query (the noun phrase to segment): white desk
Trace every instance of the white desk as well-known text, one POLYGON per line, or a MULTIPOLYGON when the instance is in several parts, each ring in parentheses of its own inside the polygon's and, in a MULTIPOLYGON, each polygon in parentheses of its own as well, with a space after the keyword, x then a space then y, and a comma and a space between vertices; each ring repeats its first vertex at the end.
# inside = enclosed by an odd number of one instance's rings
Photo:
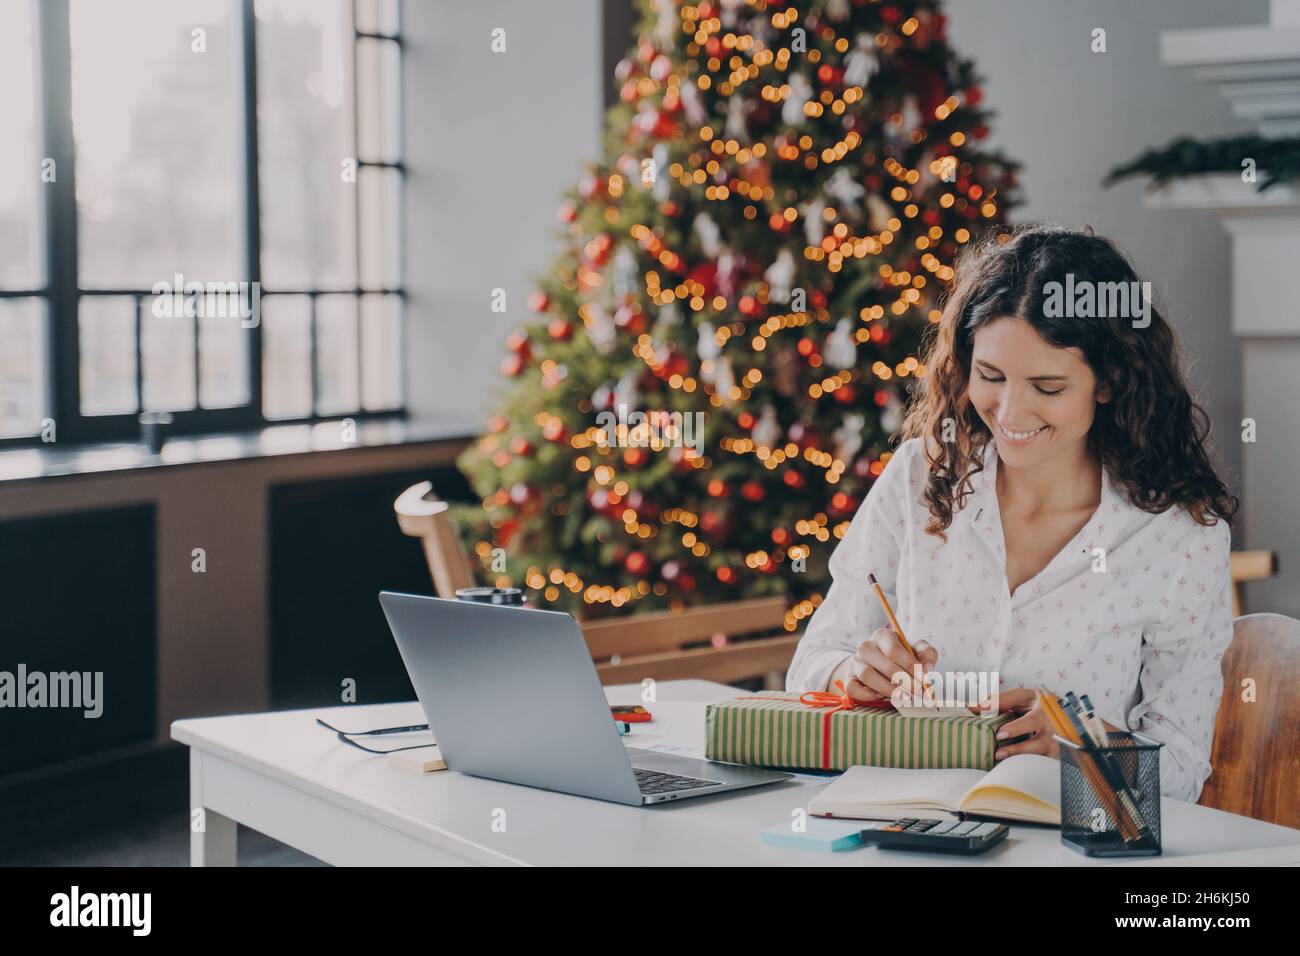
MULTIPOLYGON (((422 723, 424 715, 416 702, 181 720, 172 724, 172 738, 191 747, 191 807, 204 809, 205 830, 192 835, 192 865, 234 865, 236 821, 335 865, 515 864, 637 866, 662 865, 974 865, 1300 865, 1300 831, 1165 798, 1162 803, 1163 857, 1121 862, 1091 859, 1061 845, 1058 830, 1014 825, 1006 842, 975 858, 881 851, 871 847, 831 854, 765 845, 759 838, 762 829, 788 821, 829 780, 804 774, 785 784, 645 808, 635 808, 463 776, 450 771, 423 774, 389 767, 386 759, 346 746, 313 722, 317 715, 346 731, 422 723)), ((652 724, 633 726, 628 745, 702 755, 704 704, 738 695, 736 689, 705 681, 661 682, 652 724)), ((607 687, 611 703, 639 702, 640 686, 607 687)), ((377 747, 393 747, 400 738, 378 738, 377 747)))

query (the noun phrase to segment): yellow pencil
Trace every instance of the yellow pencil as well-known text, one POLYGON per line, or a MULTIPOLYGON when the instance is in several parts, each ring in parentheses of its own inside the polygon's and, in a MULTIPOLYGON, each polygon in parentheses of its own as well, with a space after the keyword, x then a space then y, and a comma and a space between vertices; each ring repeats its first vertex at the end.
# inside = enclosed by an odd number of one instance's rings
MULTIPOLYGON (((882 589, 873 573, 868 573, 868 579, 876 594, 885 612, 893 630, 897 635, 902 646, 915 658, 919 661, 919 657, 914 649, 905 636, 900 624, 882 589)), ((928 684, 923 684, 923 691, 928 699, 933 699, 933 687, 928 684)))

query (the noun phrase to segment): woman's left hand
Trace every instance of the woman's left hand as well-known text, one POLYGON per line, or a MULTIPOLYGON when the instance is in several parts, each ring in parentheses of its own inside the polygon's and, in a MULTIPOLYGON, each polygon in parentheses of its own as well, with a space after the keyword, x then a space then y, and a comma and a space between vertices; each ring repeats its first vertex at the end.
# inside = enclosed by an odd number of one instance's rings
MULTIPOLYGON (((1000 761, 1010 756, 1025 753, 1045 755, 1059 760, 1060 746, 1053 738, 1055 731, 1047 715, 1038 702, 1036 689, 1026 688, 1015 688, 1008 690, 1002 690, 997 693, 998 712, 1012 711, 1024 714, 1000 727, 997 732, 997 748, 994 759, 1000 761), (1020 736, 1026 734, 1033 734, 1029 738, 1018 743, 1006 744, 1004 740, 1020 736)), ((976 709, 981 712, 992 712, 991 704, 985 700, 976 709)))
MULTIPOLYGON (((1060 744, 1054 739, 1055 729, 1038 701, 1038 690, 1029 688, 1015 688, 997 693, 998 712, 1008 711, 1023 714, 1000 727, 996 735, 998 744, 994 760, 999 761, 1016 754, 1033 753, 1060 759, 1060 744), (1006 744, 1002 741, 1031 733, 1030 738, 1015 744, 1006 744)), ((1120 728, 1104 720, 1100 721, 1107 732, 1124 732, 1120 728)), ((991 712, 991 705, 987 700, 976 707, 978 712, 991 712)))

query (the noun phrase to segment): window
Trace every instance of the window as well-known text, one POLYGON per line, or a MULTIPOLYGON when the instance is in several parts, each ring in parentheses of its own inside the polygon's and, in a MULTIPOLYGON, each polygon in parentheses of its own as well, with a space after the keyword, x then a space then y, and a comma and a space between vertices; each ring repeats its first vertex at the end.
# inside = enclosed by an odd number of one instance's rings
POLYGON ((402 184, 399 0, 0 0, 0 121, 7 133, 0 155, 0 443, 134 439, 140 412, 168 411, 179 433, 252 428, 270 422, 398 413, 404 405, 400 204, 402 184))

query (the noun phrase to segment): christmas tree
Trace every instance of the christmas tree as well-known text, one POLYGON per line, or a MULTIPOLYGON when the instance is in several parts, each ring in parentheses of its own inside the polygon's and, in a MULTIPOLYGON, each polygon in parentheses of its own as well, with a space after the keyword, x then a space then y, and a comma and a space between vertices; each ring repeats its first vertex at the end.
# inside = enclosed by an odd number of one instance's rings
POLYGON ((828 581, 826 561, 885 462, 912 383, 926 374, 917 354, 959 250, 1001 222, 1014 197, 1016 164, 978 145, 988 133, 978 74, 947 44, 940 3, 908 0, 724 0, 697 4, 642 0, 638 42, 617 68, 621 101, 608 111, 603 156, 560 207, 566 249, 529 302, 532 318, 508 338, 502 401, 485 434, 458 462, 483 503, 454 512, 490 583, 525 588, 533 605, 568 610, 583 618, 776 594, 789 596, 788 630, 813 612, 828 581))

